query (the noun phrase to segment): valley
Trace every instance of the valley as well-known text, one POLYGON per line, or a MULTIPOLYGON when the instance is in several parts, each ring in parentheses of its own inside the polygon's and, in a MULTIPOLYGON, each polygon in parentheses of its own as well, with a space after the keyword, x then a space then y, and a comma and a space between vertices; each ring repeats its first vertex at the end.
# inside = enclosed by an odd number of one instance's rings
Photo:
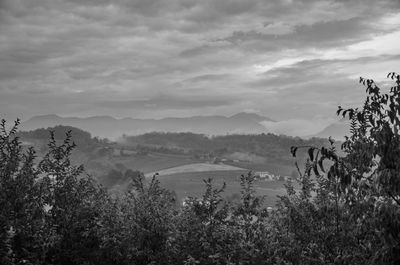
MULTIPOLYGON (((255 189, 258 195, 265 196, 265 204, 272 207, 275 203, 278 195, 285 194, 284 185, 287 180, 298 177, 294 166, 295 160, 290 153, 290 146, 297 145, 304 145, 327 146, 328 140, 320 138, 313 138, 309 140, 281 135, 267 134, 242 135, 238 134, 209 137, 202 134, 188 133, 173 133, 153 132, 135 136, 123 136, 117 141, 111 141, 94 137, 89 133, 77 128, 69 126, 57 126, 44 129, 39 129, 27 132, 20 132, 19 135, 25 146, 33 146, 38 150, 37 157, 41 157, 46 153, 49 136, 49 131, 53 129, 56 140, 61 143, 67 131, 71 131, 72 139, 77 146, 72 154, 71 161, 76 164, 83 164, 86 172, 107 188, 111 193, 120 194, 129 190, 132 177, 142 174, 148 179, 155 175, 164 187, 174 192, 178 203, 189 196, 201 196, 204 191, 204 179, 212 178, 216 186, 221 186, 225 181, 226 187, 224 195, 228 200, 237 200, 240 196, 240 176, 251 172, 256 176, 255 189)), ((303 163, 306 155, 300 152, 297 160, 303 163)))

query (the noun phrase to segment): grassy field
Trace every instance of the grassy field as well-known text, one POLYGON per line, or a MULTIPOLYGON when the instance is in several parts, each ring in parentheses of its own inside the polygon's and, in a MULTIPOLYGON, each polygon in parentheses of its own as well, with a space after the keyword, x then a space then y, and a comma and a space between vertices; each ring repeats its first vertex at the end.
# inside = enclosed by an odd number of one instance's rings
MULTIPOLYGON (((247 170, 231 170, 227 171, 218 171, 196 172, 177 173, 158 177, 163 187, 176 192, 179 203, 187 196, 201 197, 206 189, 203 180, 209 178, 213 178, 215 187, 221 187, 224 181, 226 184, 226 189, 224 193, 225 197, 230 197, 235 194, 240 194, 240 178, 241 174, 248 174, 247 170)), ((265 195, 265 202, 267 206, 274 206, 277 199, 276 195, 281 195, 285 193, 284 186, 284 182, 276 181, 257 181, 255 184, 257 195, 265 195)))
POLYGON ((257 163, 241 162, 243 161, 237 162, 227 162, 226 164, 254 171, 267 171, 276 175, 289 176, 291 176, 292 173, 295 169, 295 160, 292 160, 294 161, 287 164, 289 165, 287 165, 273 161, 267 161, 264 163, 257 163))
POLYGON ((149 173, 169 168, 176 167, 197 162, 200 162, 190 158, 189 156, 172 156, 160 154, 151 154, 144 156, 135 155, 129 156, 123 156, 115 157, 104 159, 97 160, 104 165, 108 165, 109 168, 111 168, 118 163, 124 165, 127 169, 138 170, 144 173, 149 173))
MULTIPOLYGON (((288 172, 294 168, 280 168, 272 163, 260 164, 242 162, 225 164, 212 164, 206 163, 202 160, 195 160, 189 156, 181 155, 172 155, 155 153, 151 153, 147 155, 116 156, 105 159, 96 159, 99 165, 94 167, 93 174, 100 175, 119 164, 121 164, 127 169, 138 170, 144 173, 148 177, 152 176, 155 172, 159 173, 158 179, 160 180, 162 186, 170 190, 175 191, 179 204, 185 198, 190 196, 201 197, 205 190, 204 179, 213 178, 216 187, 220 187, 225 181, 226 185, 224 196, 229 199, 240 197, 240 175, 247 174, 250 170, 257 171, 268 171, 272 173, 284 172, 288 172)), ((276 195, 281 195, 285 193, 284 186, 284 182, 278 181, 257 181, 254 187, 258 195, 265 195, 265 204, 268 206, 274 206, 277 199, 276 195)), ((112 188, 114 190, 125 190, 128 182, 124 182, 112 188)))
POLYGON ((188 164, 175 167, 173 167, 146 174, 147 177, 150 177, 156 173, 157 173, 161 176, 171 175, 176 174, 183 173, 204 172, 225 171, 229 171, 248 170, 246 169, 237 167, 229 165, 220 164, 200 163, 195 163, 191 164, 188 164))

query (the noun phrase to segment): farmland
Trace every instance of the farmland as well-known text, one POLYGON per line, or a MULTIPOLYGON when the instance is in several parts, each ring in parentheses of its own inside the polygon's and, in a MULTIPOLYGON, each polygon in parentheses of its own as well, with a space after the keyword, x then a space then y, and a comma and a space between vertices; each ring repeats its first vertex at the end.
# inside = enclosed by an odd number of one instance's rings
MULTIPOLYGON (((246 174, 250 171, 267 171, 273 174, 283 176, 292 176, 294 160, 286 154, 288 150, 280 152, 282 156, 275 156, 266 150, 278 139, 284 143, 295 139, 282 137, 269 136, 229 136, 217 138, 206 138, 200 135, 190 134, 149 134, 160 142, 151 139, 133 138, 138 142, 111 143, 90 138, 90 134, 72 127, 74 138, 79 145, 72 155, 73 162, 77 164, 84 164, 86 171, 113 193, 122 193, 128 190, 131 176, 127 171, 142 172, 147 177, 152 177, 156 172, 163 187, 175 192, 179 203, 187 196, 202 196, 205 188, 203 180, 209 178, 213 178, 215 185, 220 187, 224 181, 226 185, 224 196, 229 200, 237 200, 240 196, 240 175, 246 174), (260 141, 264 144, 254 145, 253 141, 260 141), (254 149, 254 146, 261 146, 261 149, 254 149), (188 136, 192 138, 185 141, 188 136)), ((266 195, 266 205, 273 206, 276 200, 276 195, 283 194, 283 181, 264 181, 260 180, 255 183, 255 190, 260 195, 266 195)), ((36 131, 21 134, 26 144, 36 146, 40 151, 38 159, 47 148, 48 130, 41 129, 36 131)), ((64 131, 72 128, 59 126, 55 128, 57 139, 62 139, 64 131)), ((281 145, 280 149, 284 149, 281 145)))
POLYGON ((187 164, 180 166, 168 168, 154 172, 153 172, 146 174, 147 177, 153 175, 157 173, 162 176, 163 175, 169 175, 182 173, 203 172, 225 171, 242 170, 246 170, 243 168, 241 168, 229 165, 221 164, 199 163, 194 163, 192 164, 187 164))
POLYGON ((125 166, 127 169, 138 170, 144 173, 148 173, 165 169, 190 164, 194 162, 190 157, 182 155, 181 156, 175 155, 169 155, 163 154, 151 153, 144 156, 134 155, 130 156, 114 157, 108 158, 103 161, 107 163, 114 164, 119 163, 125 166))
MULTIPOLYGON (((169 175, 160 175, 158 178, 164 188, 175 191, 179 203, 186 197, 192 196, 197 197, 202 196, 205 189, 205 186, 203 180, 208 178, 212 178, 216 187, 221 187, 224 182, 226 183, 226 188, 224 194, 226 198, 237 199, 240 194, 240 176, 249 172, 246 170, 231 170, 227 171, 216 171, 194 172, 177 173, 169 175)), ((284 182, 280 181, 256 181, 255 188, 257 195, 264 195, 266 205, 273 207, 276 201, 276 196, 284 194, 284 182)))

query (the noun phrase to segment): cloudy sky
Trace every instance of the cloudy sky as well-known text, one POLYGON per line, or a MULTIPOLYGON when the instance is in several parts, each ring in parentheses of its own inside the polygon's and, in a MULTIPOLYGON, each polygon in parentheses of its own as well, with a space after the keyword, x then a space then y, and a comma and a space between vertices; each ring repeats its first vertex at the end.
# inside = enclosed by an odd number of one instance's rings
POLYGON ((0 0, 0 116, 9 120, 19 116, 24 120, 38 114, 57 114, 63 116, 111 115, 115 117, 160 118, 168 116, 219 115, 230 115, 243 111, 259 113, 280 121, 285 130, 296 124, 321 127, 334 119, 337 106, 353 106, 362 103, 364 90, 358 84, 359 76, 372 78, 384 85, 386 74, 392 71, 400 72, 400 0, 334 0, 322 1, 300 0, 70 0, 0 0))

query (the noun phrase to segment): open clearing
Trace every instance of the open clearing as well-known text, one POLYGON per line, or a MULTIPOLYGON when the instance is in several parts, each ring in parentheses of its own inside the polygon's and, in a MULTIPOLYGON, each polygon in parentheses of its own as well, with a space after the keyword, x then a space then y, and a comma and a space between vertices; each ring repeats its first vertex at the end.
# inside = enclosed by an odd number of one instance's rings
POLYGON ((115 164, 119 163, 125 166, 127 169, 138 170, 146 174, 152 172, 174 167, 180 166, 196 162, 198 161, 194 160, 187 156, 173 156, 161 154, 147 154, 149 155, 141 156, 136 155, 128 156, 116 157, 96 159, 96 161, 103 165, 107 168, 112 168, 115 164))
MULTIPOLYGON (((249 172, 253 168, 254 164, 250 163, 211 164, 203 161, 192 159, 191 157, 182 155, 168 155, 155 153, 151 153, 145 156, 139 156, 135 155, 118 157, 112 157, 111 159, 100 161, 111 167, 117 163, 121 163, 127 168, 143 171, 146 177, 151 177, 157 172, 162 187, 175 192, 179 203, 181 203, 183 199, 191 196, 196 197, 200 197, 204 194, 205 188, 204 179, 212 178, 215 187, 221 187, 225 181, 226 187, 223 196, 229 199, 233 197, 240 198, 240 176, 249 172)), ((285 193, 284 182, 280 181, 255 181, 254 188, 257 194, 265 196, 265 204, 269 206, 274 206, 277 200, 277 195, 282 195, 285 193)), ((259 166, 258 170, 265 169, 266 165, 259 166)))
POLYGON ((197 163, 191 163, 193 164, 188 164, 180 166, 169 168, 162 170, 146 174, 146 177, 150 177, 157 173, 161 176, 165 176, 175 174, 185 173, 198 172, 205 172, 226 171, 238 171, 238 170, 242 171, 242 170, 246 171, 247 169, 242 168, 234 166, 222 164, 197 163))

